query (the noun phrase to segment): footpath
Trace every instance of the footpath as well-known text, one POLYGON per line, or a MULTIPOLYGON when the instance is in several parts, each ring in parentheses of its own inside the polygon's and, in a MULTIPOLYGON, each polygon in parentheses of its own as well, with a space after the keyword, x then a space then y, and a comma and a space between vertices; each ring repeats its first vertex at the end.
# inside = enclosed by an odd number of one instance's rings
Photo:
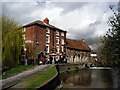
POLYGON ((26 78, 27 78, 36 73, 41 71, 50 66, 52 65, 48 64, 46 65, 40 65, 26 71, 24 71, 21 73, 14 76, 10 77, 6 79, 0 80, 0 83, 2 83, 2 89, 5 89, 15 85, 19 83, 26 78))

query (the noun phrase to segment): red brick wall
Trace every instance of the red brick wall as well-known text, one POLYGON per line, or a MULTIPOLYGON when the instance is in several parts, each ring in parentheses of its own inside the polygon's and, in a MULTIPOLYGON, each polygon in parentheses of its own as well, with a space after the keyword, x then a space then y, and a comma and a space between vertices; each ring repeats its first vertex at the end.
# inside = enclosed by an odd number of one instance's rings
MULTIPOLYGON (((37 46, 36 44, 37 49, 41 49, 39 50, 44 51, 46 46, 46 27, 34 25, 34 26, 27 27, 26 31, 25 35, 26 33, 26 40, 31 40, 35 43, 32 44, 35 46, 37 40, 38 44, 37 46)), ((55 48, 56 46, 56 30, 54 30, 50 28, 49 27, 50 31, 50 41, 49 48, 50 50, 49 50, 51 54, 51 50, 54 45, 55 48)), ((61 38, 62 39, 64 39, 65 44, 66 42, 66 32, 64 36, 61 36, 61 30, 59 33, 59 44, 58 45, 60 49, 61 52, 62 50, 62 45, 63 47, 62 42, 61 38)))
POLYGON ((50 52, 51 54, 51 50, 54 45, 55 44, 52 44, 56 42, 52 40, 55 40, 53 39, 54 37, 54 30, 50 29, 50 52))
POLYGON ((62 49, 61 47, 62 45, 62 40, 60 39, 62 39, 61 35, 61 31, 59 35, 59 39, 60 43, 59 41, 60 45, 59 43, 60 51, 61 53, 62 49))
POLYGON ((32 27, 27 27, 26 29, 25 36, 25 40, 30 40, 34 41, 34 26, 30 26, 32 27))
POLYGON ((46 46, 46 32, 45 27, 41 27, 36 25, 35 27, 34 25, 34 29, 36 32, 36 39, 38 43, 37 48, 38 50, 38 48, 42 51, 44 51, 46 46))
POLYGON ((39 49, 43 51, 45 49, 46 41, 46 32, 44 27, 40 27, 36 25, 28 27, 26 29, 25 35, 26 39, 24 40, 32 40, 33 42, 34 48, 35 46, 36 45, 37 49, 39 49), (37 46, 36 44, 36 42, 37 40, 38 44, 37 46))

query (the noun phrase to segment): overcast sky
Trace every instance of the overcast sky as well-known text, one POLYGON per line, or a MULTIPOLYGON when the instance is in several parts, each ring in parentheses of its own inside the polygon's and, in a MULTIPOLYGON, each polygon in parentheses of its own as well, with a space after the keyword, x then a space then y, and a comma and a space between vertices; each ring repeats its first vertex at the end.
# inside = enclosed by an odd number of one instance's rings
MULTIPOLYGON (((117 7, 117 2, 44 2, 44 3, 36 1, 32 2, 27 1, 29 0, 24 0, 24 2, 8 2, 8 0, 4 0, 7 2, 2 2, 2 14, 3 14, 11 18, 15 18, 21 25, 23 25, 27 24, 36 20, 42 20, 47 17, 49 19, 50 23, 51 24, 60 28, 67 31, 67 38, 76 39, 78 39, 79 40, 84 38, 86 42, 92 38, 98 37, 105 34, 106 32, 109 27, 107 24, 108 18, 109 17, 113 15, 112 11, 109 9, 109 5, 116 5, 115 8, 117 7)), ((45 0, 41 0, 43 1, 45 0)))

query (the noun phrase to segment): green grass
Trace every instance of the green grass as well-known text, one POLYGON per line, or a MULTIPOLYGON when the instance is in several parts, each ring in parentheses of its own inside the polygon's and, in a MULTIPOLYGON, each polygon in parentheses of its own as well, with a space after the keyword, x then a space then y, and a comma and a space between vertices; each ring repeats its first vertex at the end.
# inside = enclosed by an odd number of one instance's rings
POLYGON ((44 83, 52 78, 57 72, 56 68, 54 67, 56 66, 51 66, 53 67, 50 67, 38 73, 33 75, 32 77, 28 78, 24 81, 23 81, 21 85, 24 87, 22 88, 31 89, 36 89, 34 88, 38 87, 44 83))
POLYGON ((9 77, 12 76, 13 76, 22 72, 31 68, 35 67, 35 65, 26 65, 28 66, 22 65, 18 65, 20 66, 15 66, 17 67, 13 68, 12 69, 7 71, 2 74, 2 78, 4 79, 9 77))

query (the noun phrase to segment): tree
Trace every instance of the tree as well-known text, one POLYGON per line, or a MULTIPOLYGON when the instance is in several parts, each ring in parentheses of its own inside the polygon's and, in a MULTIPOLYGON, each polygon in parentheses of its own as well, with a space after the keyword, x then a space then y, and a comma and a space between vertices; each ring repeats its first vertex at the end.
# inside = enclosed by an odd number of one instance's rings
POLYGON ((0 67, 2 67, 2 17, 0 15, 0 67))
POLYGON ((115 16, 110 17, 108 21, 108 25, 112 26, 110 27, 112 28, 108 29, 107 33, 104 37, 103 42, 103 46, 102 50, 101 50, 104 56, 107 63, 106 64, 110 66, 116 67, 120 67, 120 14, 119 13, 114 11, 112 6, 110 6, 110 9, 113 11, 114 15, 115 16))
POLYGON ((4 16, 2 18, 2 53, 3 51, 2 56, 2 63, 3 67, 7 67, 11 68, 19 64, 20 63, 21 51, 23 42, 22 35, 22 29, 21 29, 19 24, 13 19, 9 19, 8 17, 4 16))

